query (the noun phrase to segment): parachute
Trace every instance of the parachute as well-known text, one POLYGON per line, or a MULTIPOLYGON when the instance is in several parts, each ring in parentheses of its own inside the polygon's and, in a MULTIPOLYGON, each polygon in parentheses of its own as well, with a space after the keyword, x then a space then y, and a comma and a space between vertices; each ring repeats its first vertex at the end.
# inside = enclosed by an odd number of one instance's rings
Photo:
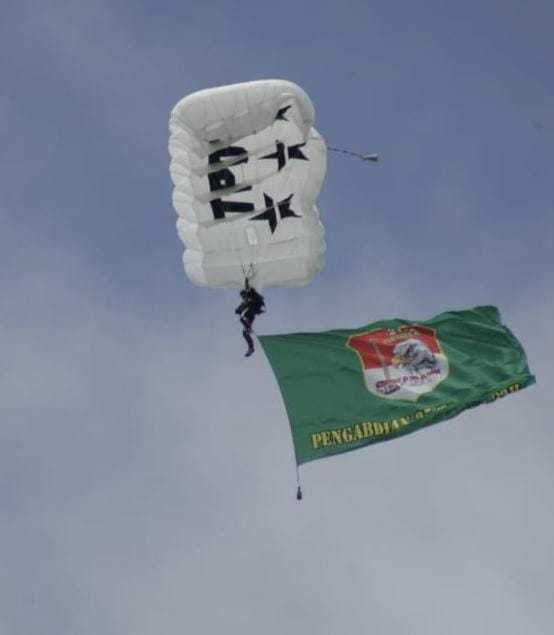
POLYGON ((243 287, 245 278, 259 290, 269 286, 299 286, 307 283, 323 268, 325 247, 324 232, 316 202, 326 171, 326 144, 314 127, 315 113, 313 105, 306 93, 294 83, 282 80, 261 80, 198 91, 181 99, 172 110, 169 125, 170 172, 174 186, 173 205, 178 215, 177 231, 185 246, 183 260, 186 273, 194 285, 214 287, 243 287))

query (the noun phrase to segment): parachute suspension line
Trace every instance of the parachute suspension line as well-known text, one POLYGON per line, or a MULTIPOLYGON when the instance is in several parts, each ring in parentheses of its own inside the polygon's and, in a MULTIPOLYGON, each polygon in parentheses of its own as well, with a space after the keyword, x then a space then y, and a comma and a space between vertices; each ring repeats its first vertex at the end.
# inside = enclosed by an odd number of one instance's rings
POLYGON ((334 152, 344 154, 355 157, 365 162, 379 162, 379 154, 363 154, 352 151, 347 149, 332 147, 327 144, 327 150, 334 152))
POLYGON ((243 263, 241 266, 245 280, 250 282, 250 279, 254 277, 255 273, 255 268, 253 263, 250 263, 247 268, 243 263))

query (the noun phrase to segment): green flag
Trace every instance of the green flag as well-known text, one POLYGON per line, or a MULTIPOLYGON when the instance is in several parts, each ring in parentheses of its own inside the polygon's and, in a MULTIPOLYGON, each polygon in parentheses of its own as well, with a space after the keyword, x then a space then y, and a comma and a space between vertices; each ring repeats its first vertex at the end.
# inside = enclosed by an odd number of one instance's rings
POLYGON ((445 312, 423 323, 399 319, 384 320, 356 329, 343 329, 324 332, 263 336, 259 338, 278 381, 289 417, 298 464, 355 449, 373 443, 392 439, 454 416, 464 410, 512 393, 535 382, 530 373, 524 351, 515 337, 501 322, 498 309, 490 305, 467 310, 445 312))

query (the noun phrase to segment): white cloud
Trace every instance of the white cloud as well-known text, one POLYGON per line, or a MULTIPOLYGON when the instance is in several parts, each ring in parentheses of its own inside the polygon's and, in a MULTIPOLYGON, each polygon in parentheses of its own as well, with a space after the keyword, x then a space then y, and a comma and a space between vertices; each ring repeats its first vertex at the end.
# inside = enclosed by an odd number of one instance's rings
MULTIPOLYGON (((514 635, 528 629, 541 634, 552 615, 547 593, 535 589, 536 578, 546 590, 552 578, 542 558, 551 548, 552 509, 548 508, 551 441, 546 423, 551 339, 545 347, 551 308, 547 302, 534 308, 534 330, 524 334, 541 382, 527 391, 407 438, 303 467, 305 501, 296 504, 290 438, 278 388, 260 351, 251 361, 242 359, 243 342, 231 311, 214 316, 215 297, 163 322, 131 311, 80 257, 44 249, 19 268, 7 293, 14 303, 3 323, 4 356, 1 390, 3 421, 1 461, 8 485, 3 496, 2 544, 7 548, 3 570, 10 572, 1 584, 4 615, 15 632, 35 627, 38 615, 52 634, 61 622, 82 633, 179 633, 185 627, 196 632, 265 633, 337 632, 347 623, 351 632, 364 632, 370 620, 373 630, 406 633, 448 632, 455 635, 482 628, 514 635)), ((260 330, 307 326, 318 328, 361 322, 368 304, 357 279, 330 283, 317 301, 307 292, 296 293, 292 316, 288 296, 280 292, 269 300, 270 314, 260 320, 260 330)), ((386 306, 407 310, 399 288, 372 282, 386 306)), ((523 306, 515 321, 520 331, 529 316, 523 306)))
MULTIPOLYGON (((405 159, 391 157, 374 181, 331 174, 322 210, 329 229, 328 269, 306 289, 268 292, 269 313, 259 320, 260 333, 356 326, 383 317, 430 317, 433 313, 485 301, 503 301, 504 318, 524 343, 539 383, 526 391, 402 439, 303 467, 304 502, 297 504, 290 435, 278 387, 261 352, 247 361, 230 294, 193 290, 184 279, 157 311, 149 305, 154 285, 138 276, 137 289, 125 289, 115 268, 127 266, 124 239, 119 260, 101 261, 101 250, 111 236, 110 215, 86 203, 97 186, 79 194, 79 211, 102 226, 93 239, 75 221, 73 234, 54 244, 58 228, 29 220, 38 200, 44 213, 63 204, 56 222, 74 223, 61 194, 43 203, 43 189, 61 157, 37 153, 39 166, 18 190, 6 187, 12 201, 27 196, 18 216, 0 206, 3 308, 0 317, 0 474, 0 633, 139 635, 197 633, 387 633, 403 635, 487 633, 549 635, 554 617, 550 593, 554 580, 547 557, 553 548, 551 396, 553 342, 550 323, 553 309, 547 272, 539 271, 521 290, 499 264, 525 253, 513 225, 504 230, 509 249, 469 254, 470 196, 454 177, 430 185, 429 223, 414 237, 410 191, 392 212, 380 178, 402 192, 407 174, 422 177, 423 144, 405 145, 412 125, 408 121, 391 144, 405 159), (442 252, 412 247, 416 237, 431 248, 437 243, 435 210, 451 213, 440 229, 442 252), (360 204, 351 206, 350 187, 360 204)), ((188 31, 167 39, 158 28, 147 45, 135 39, 145 24, 130 24, 105 3, 70 8, 49 3, 26 15, 28 56, 12 56, 13 64, 45 59, 44 66, 31 66, 42 88, 51 80, 61 95, 49 95, 49 108, 65 106, 74 119, 63 142, 89 142, 101 125, 113 155, 131 139, 148 148, 165 146, 165 121, 159 114, 166 90, 168 110, 178 80, 182 91, 226 73, 223 59, 241 51, 218 8, 221 24, 187 22, 188 31)), ((148 152, 143 164, 123 165, 104 195, 122 197, 117 182, 157 171, 148 152)), ((342 93, 322 74, 319 94, 337 93, 337 119, 345 113, 342 93)), ((151 224, 143 229, 152 244, 161 238, 151 224)), ((49 139, 40 112, 32 122, 49 139)), ((256 58, 246 43, 241 60, 256 58)), ((394 121, 378 122, 392 136, 394 121)), ((431 119, 421 132, 431 140, 431 119)), ((17 129, 12 147, 26 137, 17 129)), ((121 213, 157 213, 134 208, 121 213)), ((31 83, 21 71, 23 89, 31 83)))

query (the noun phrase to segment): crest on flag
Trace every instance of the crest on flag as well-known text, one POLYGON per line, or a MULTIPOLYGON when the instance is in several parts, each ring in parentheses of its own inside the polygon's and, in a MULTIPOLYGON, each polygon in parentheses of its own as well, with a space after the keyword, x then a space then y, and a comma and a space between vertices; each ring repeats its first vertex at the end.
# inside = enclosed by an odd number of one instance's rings
POLYGON ((449 369, 448 360, 441 347, 434 329, 415 324, 392 328, 383 328, 351 336, 348 340, 346 346, 356 352, 360 360, 366 386, 371 393, 383 398, 415 401, 422 395, 430 392, 448 376, 449 369))

